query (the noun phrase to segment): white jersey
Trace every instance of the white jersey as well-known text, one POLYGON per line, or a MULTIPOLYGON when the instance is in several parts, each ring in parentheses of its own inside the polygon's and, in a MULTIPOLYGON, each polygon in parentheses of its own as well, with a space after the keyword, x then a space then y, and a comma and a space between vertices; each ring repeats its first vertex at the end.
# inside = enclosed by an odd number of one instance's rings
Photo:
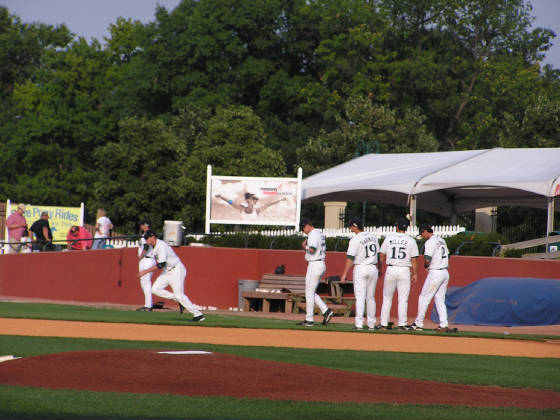
POLYGON ((326 256, 326 240, 324 234, 318 229, 313 229, 308 234, 306 251, 305 258, 308 261, 312 261, 325 260, 326 256), (310 254, 310 248, 314 248, 315 252, 310 254))
POLYGON ((386 255, 386 262, 387 266, 392 266, 411 267, 411 259, 419 256, 418 246, 415 240, 407 234, 396 232, 387 235, 381 246, 380 252, 386 255))
POLYGON ((165 262, 166 264, 164 268, 165 271, 169 271, 175 267, 176 265, 181 264, 181 260, 177 256, 171 247, 164 241, 158 239, 153 249, 153 254, 155 258, 157 263, 160 264, 165 262))
POLYGON ((347 252, 347 256, 352 257, 354 265, 359 265, 366 264, 375 265, 378 261, 379 243, 377 238, 374 234, 367 232, 360 232, 350 239, 350 240, 347 252))
POLYGON ((431 257, 431 261, 428 270, 439 270, 448 268, 449 256, 449 252, 445 240, 433 234, 432 237, 426 241, 424 248, 424 255, 431 257))
MULTIPOLYGON (((141 236, 139 243, 138 255, 139 257, 142 253, 146 244, 146 240, 142 237, 141 236)), ((148 245, 148 248, 144 256, 146 258, 152 258, 153 256, 153 247, 150 245, 148 245)))

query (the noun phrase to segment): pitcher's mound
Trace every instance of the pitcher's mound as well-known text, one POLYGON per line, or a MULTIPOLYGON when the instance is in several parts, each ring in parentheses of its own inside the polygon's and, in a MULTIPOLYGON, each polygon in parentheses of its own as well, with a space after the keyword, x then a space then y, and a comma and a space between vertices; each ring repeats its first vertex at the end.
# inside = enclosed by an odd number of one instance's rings
POLYGON ((117 392, 172 394, 195 396, 226 396, 240 398, 261 398, 282 400, 414 404, 436 404, 470 406, 499 407, 507 406, 546 409, 560 408, 560 400, 555 392, 521 389, 511 389, 488 386, 470 386, 365 374, 340 370, 255 359, 227 354, 193 351, 121 350, 117 351, 96 351, 70 352, 10 360, 0 364, 0 380, 2 384, 64 389, 117 392))

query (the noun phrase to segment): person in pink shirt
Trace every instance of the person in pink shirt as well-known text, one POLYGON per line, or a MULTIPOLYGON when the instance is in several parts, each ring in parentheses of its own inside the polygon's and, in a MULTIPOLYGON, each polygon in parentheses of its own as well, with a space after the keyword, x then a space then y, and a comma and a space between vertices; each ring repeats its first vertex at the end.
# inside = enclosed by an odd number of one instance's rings
POLYGON ((24 244, 21 241, 21 239, 27 229, 27 224, 26 219, 24 215, 25 209, 25 204, 18 204, 16 211, 9 216, 6 221, 6 225, 8 229, 8 240, 9 242, 8 253, 18 253, 22 252, 24 244))
POLYGON ((92 235, 87 229, 82 226, 72 226, 69 231, 67 235, 68 247, 69 250, 84 250, 92 248, 92 235))

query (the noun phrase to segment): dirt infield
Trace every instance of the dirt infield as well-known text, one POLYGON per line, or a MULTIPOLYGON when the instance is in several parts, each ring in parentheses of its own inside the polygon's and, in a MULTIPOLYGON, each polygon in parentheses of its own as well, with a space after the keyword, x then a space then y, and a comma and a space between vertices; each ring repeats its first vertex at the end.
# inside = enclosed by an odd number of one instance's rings
POLYGON ((320 327, 307 330, 286 330, 223 328, 216 327, 152 325, 61 321, 16 319, 0 318, 0 335, 24 335, 137 340, 142 341, 163 341, 236 345, 353 350, 428 353, 447 353, 549 358, 560 358, 560 342, 540 342, 523 340, 485 339, 441 335, 435 336, 408 334, 384 334, 365 332, 343 332, 321 331, 320 327))
POLYGON ((94 351, 61 353, 13 360, 0 364, 0 377, 3 384, 64 389, 76 389, 94 391, 170 394, 197 396, 226 396, 238 398, 264 398, 278 400, 413 404, 438 404, 489 407, 514 407, 548 409, 560 409, 560 400, 557 393, 544 391, 502 388, 486 386, 470 386, 365 374, 318 367, 260 360, 220 353, 194 354, 159 352, 155 350, 127 350, 123 351, 94 351), (170 376, 160 372, 174 372, 170 376))

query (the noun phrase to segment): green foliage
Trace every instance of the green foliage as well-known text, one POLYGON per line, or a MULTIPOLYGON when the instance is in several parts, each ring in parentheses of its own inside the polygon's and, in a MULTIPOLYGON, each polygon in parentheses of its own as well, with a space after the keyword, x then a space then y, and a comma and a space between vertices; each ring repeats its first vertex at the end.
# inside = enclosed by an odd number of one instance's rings
POLYGON ((465 233, 461 233, 451 237, 445 238, 450 254, 454 254, 466 256, 499 256, 499 244, 508 244, 509 242, 506 237, 498 233, 489 233, 467 232, 465 233))
POLYGON ((317 137, 311 138, 305 146, 297 150, 300 165, 307 176, 345 162, 361 154, 374 152, 389 153, 424 152, 437 150, 437 142, 427 131, 424 125, 425 117, 420 114, 418 109, 407 110, 401 119, 396 112, 383 105, 377 105, 368 98, 355 96, 348 99, 345 104, 345 116, 337 118, 338 129, 328 132, 322 131, 317 137))
POLYGON ((506 258, 521 258, 523 254, 523 250, 519 249, 508 249, 503 252, 502 256, 506 258))

